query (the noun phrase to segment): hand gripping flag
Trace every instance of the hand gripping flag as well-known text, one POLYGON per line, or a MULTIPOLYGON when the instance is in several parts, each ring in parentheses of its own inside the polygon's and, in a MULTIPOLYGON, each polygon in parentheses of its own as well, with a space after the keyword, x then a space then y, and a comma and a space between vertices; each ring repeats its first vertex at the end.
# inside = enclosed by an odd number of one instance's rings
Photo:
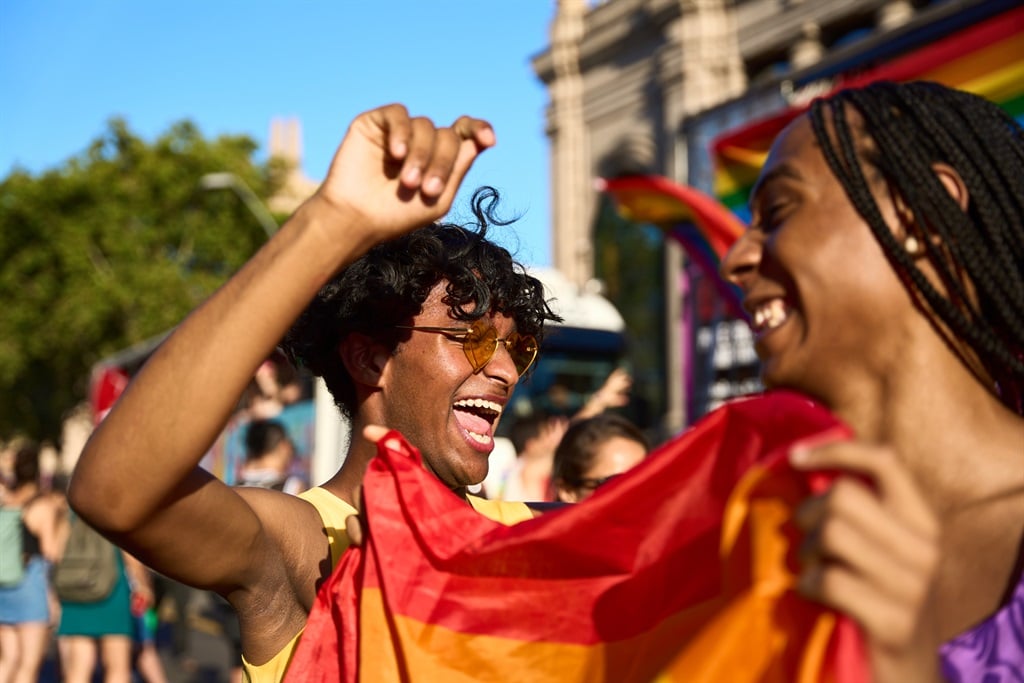
POLYGON ((533 683, 585 681, 723 683, 867 683, 869 674, 858 631, 843 617, 798 597, 792 590, 799 537, 789 521, 796 503, 828 485, 828 476, 801 473, 788 467, 786 452, 798 440, 848 437, 851 433, 824 409, 793 393, 777 392, 728 404, 656 451, 638 467, 601 488, 589 500, 507 528, 479 515, 422 468, 418 452, 391 432, 397 448, 380 447, 365 476, 363 514, 368 534, 363 546, 349 550, 319 594, 285 680, 307 682, 523 681, 533 683))

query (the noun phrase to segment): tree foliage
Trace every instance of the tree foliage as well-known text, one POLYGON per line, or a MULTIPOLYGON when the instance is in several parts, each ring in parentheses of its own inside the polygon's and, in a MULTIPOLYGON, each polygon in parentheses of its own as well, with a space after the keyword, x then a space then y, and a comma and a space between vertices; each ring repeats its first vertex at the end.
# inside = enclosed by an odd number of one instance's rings
POLYGON ((100 358, 168 331, 235 271, 266 239, 264 231, 236 194, 229 191, 210 191, 200 188, 199 179, 208 172, 232 172, 264 198, 280 185, 283 169, 275 164, 255 164, 256 143, 246 136, 223 136, 206 141, 192 122, 179 122, 150 144, 133 134, 123 120, 112 118, 103 134, 81 153, 58 168, 34 176, 17 168, 0 183, 0 297, 0 439, 17 433, 57 440, 63 415, 87 397, 90 368, 100 358))

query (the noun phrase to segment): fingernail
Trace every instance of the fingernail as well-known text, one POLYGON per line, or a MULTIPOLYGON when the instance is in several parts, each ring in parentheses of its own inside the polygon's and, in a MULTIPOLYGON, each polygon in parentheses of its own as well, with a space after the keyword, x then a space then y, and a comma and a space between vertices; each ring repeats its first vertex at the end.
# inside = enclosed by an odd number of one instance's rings
POLYGON ((789 453, 789 459, 792 465, 802 465, 807 464, 810 460, 810 450, 803 446, 794 446, 789 453))
POLYGON ((393 144, 391 150, 392 156, 399 159, 403 158, 406 154, 407 150, 407 145, 403 142, 397 142, 393 144))
POLYGON ((414 186, 419 183, 421 177, 420 168, 413 167, 405 171, 403 178, 406 184, 410 186, 414 186))
POLYGON ((443 184, 440 178, 433 176, 424 181, 422 188, 425 193, 433 195, 440 194, 443 188, 443 184))

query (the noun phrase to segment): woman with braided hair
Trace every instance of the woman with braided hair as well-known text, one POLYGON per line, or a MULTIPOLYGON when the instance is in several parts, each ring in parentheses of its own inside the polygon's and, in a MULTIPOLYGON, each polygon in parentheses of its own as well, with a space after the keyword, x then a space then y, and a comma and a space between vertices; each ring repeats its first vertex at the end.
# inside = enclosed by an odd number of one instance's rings
POLYGON ((766 386, 796 388, 823 402, 854 429, 854 442, 807 445, 792 452, 792 462, 802 469, 834 469, 844 473, 826 494, 803 503, 797 520, 805 532, 798 589, 806 596, 851 615, 863 628, 877 681, 1020 680, 1024 675, 1024 552, 1024 132, 1014 120, 987 100, 933 83, 877 83, 819 100, 777 137, 751 198, 752 224, 723 263, 723 275, 743 289, 766 386))

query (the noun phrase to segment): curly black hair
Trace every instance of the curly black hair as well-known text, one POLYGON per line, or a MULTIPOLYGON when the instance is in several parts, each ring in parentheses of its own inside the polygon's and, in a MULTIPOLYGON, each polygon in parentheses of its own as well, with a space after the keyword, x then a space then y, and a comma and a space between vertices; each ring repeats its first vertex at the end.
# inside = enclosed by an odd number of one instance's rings
POLYGON ((474 192, 471 202, 475 223, 467 226, 450 223, 434 223, 397 238, 379 244, 327 282, 286 335, 280 347, 292 362, 323 378, 343 415, 352 416, 356 402, 355 387, 338 354, 339 343, 352 333, 365 334, 389 346, 392 353, 406 332, 395 328, 419 313, 431 289, 442 280, 447 280, 445 303, 454 319, 472 321, 494 310, 512 317, 520 333, 535 336, 540 342, 545 321, 560 321, 545 299, 542 282, 527 274, 523 265, 515 261, 509 251, 486 238, 488 225, 505 226, 514 221, 497 218, 496 211, 500 196, 497 190, 485 185, 474 192))
POLYGON ((899 276, 940 325, 936 327, 956 351, 955 338, 966 340, 997 384, 993 389, 1008 408, 1024 415, 1024 130, 1009 114, 987 99, 932 82, 878 83, 846 90, 812 104, 810 114, 813 130, 832 171, 876 237, 899 276), (859 159, 868 170, 877 172, 892 191, 902 197, 917 219, 927 260, 939 275, 946 291, 935 288, 885 223, 859 159), (946 163, 959 173, 971 197, 965 213, 942 185, 931 167, 936 163, 946 163), (859 114, 859 121, 850 118, 851 108, 859 114))

